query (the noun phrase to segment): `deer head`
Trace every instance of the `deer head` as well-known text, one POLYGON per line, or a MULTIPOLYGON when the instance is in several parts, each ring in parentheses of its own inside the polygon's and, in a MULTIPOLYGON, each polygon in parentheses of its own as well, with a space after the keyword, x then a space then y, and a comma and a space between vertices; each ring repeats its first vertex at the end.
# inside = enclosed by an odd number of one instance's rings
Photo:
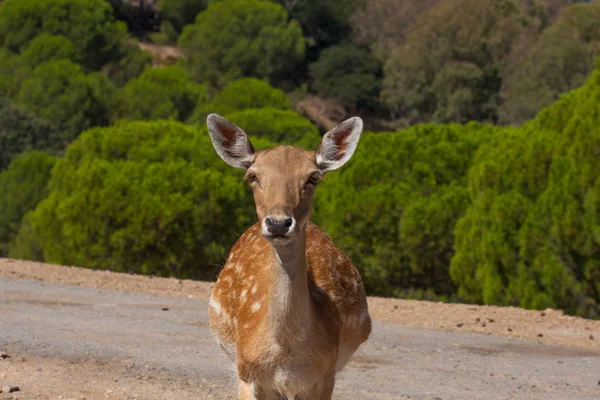
POLYGON ((326 172, 340 168, 350 159, 356 149, 363 127, 362 119, 356 117, 346 120, 325 134, 317 151, 308 151, 290 146, 280 146, 262 151, 255 151, 246 134, 243 130, 219 115, 211 114, 207 119, 209 133, 214 147, 219 156, 229 165, 246 170, 245 177, 253 191, 258 216, 262 222, 262 234, 273 244, 286 244, 294 240, 299 232, 303 232, 311 215, 313 195, 316 187, 326 172))

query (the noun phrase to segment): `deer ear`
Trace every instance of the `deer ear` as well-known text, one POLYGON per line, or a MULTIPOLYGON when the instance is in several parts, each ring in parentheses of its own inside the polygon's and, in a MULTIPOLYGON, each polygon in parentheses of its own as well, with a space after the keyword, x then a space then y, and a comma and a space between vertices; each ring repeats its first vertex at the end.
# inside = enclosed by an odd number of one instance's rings
POLYGON ((255 159, 255 150, 250 142, 246 133, 240 128, 226 119, 216 114, 210 114, 207 118, 207 124, 210 136, 214 147, 217 153, 225 162, 233 167, 247 169, 251 166, 255 159))
POLYGON ((363 123, 360 117, 353 117, 343 122, 325 134, 323 138, 320 146, 316 153, 316 162, 319 169, 323 172, 338 169, 348 161, 355 151, 363 129, 363 123))

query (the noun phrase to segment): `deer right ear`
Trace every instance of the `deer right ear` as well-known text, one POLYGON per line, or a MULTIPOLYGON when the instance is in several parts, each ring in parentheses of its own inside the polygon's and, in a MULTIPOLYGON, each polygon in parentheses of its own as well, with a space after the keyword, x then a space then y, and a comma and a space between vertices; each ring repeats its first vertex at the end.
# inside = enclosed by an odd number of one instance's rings
POLYGON ((252 165, 255 159, 255 150, 250 142, 246 133, 240 128, 226 119, 216 114, 210 114, 207 118, 207 124, 210 136, 214 147, 217 153, 225 162, 233 167, 247 169, 252 165))
POLYGON ((358 117, 353 117, 343 122, 325 134, 319 148, 316 152, 316 162, 319 169, 323 172, 334 170, 339 168, 349 160, 355 151, 363 129, 363 121, 358 117))

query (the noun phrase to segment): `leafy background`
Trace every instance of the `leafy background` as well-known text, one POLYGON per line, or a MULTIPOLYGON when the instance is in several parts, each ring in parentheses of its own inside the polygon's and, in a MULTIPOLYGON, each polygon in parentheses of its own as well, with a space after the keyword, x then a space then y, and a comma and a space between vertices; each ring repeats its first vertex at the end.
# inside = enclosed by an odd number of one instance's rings
POLYGON ((346 167, 327 176, 316 197, 314 218, 359 267, 370 295, 518 306, 539 309, 550 307, 592 318, 600 317, 600 60, 600 2, 560 0, 183 0, 5 0, 0 3, 0 256, 111 270, 208 280, 214 279, 230 246, 255 220, 252 199, 241 180, 241 173, 226 166, 214 153, 204 123, 207 114, 217 111, 245 129, 259 150, 284 143, 314 150, 324 132, 351 115, 361 115, 367 127, 355 156, 346 167))

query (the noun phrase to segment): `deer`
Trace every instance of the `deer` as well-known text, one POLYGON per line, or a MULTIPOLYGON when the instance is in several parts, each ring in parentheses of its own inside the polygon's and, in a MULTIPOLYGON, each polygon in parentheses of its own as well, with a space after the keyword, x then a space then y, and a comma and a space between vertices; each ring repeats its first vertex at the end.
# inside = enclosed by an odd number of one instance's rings
POLYGON ((361 344, 368 339, 372 327, 364 286, 358 271, 349 259, 318 226, 310 221, 314 192, 326 172, 341 168, 355 152, 363 127, 363 121, 357 117, 348 119, 326 133, 316 151, 309 151, 286 145, 256 152, 243 129, 216 114, 207 116, 208 131, 214 148, 221 159, 231 166, 245 170, 245 177, 253 193, 259 221, 242 234, 232 248, 213 287, 208 307, 210 328, 219 345, 236 366, 239 394, 241 400, 269 399, 332 399, 336 373, 341 371, 361 344))

